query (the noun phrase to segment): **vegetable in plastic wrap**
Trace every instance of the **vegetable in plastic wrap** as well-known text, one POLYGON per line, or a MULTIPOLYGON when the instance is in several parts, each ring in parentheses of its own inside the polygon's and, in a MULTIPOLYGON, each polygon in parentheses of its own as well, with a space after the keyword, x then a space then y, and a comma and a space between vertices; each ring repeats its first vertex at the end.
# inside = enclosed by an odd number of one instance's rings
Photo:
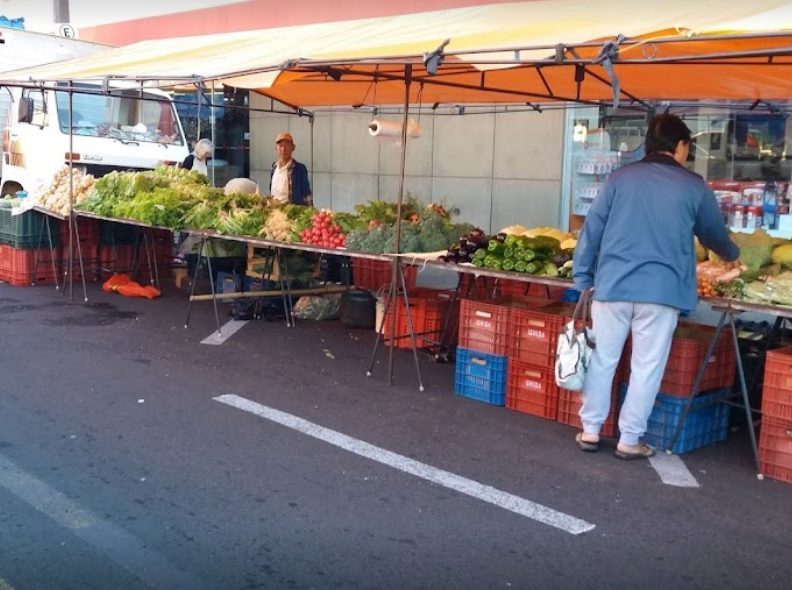
POLYGON ((783 273, 775 277, 770 277, 765 281, 755 281, 747 284, 744 289, 746 299, 760 303, 792 306, 792 273, 783 273))

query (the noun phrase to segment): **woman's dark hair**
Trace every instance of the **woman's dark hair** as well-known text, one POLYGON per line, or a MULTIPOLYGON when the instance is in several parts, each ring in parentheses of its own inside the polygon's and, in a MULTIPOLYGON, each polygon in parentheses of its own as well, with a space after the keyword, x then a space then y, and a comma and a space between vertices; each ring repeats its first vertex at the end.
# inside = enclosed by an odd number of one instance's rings
POLYGON ((679 141, 689 143, 691 139, 691 134, 690 130, 678 116, 670 114, 663 114, 655 117, 650 121, 645 142, 646 154, 657 152, 674 152, 679 141))

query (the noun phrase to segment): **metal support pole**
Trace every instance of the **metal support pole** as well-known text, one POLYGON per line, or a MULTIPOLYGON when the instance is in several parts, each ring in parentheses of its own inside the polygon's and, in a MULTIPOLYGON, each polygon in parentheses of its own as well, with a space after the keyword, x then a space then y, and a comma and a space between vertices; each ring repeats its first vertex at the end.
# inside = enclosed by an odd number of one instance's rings
MULTIPOLYGON (((195 292, 195 288, 200 269, 207 238, 202 238, 199 243, 198 256, 196 263, 190 295, 188 302, 187 314, 185 322, 185 330, 188 326, 191 312, 192 303, 195 292)), ((217 301, 214 283, 212 275, 211 258, 206 256, 213 305, 217 328, 218 335, 221 335, 221 328, 219 320, 219 315, 217 305, 217 301)))
MULTIPOLYGON (((212 144, 215 150, 210 158, 210 159, 214 159, 214 155, 217 146, 216 141, 215 116, 215 81, 212 79, 211 84, 210 116, 210 132, 212 144)), ((216 187, 215 180, 215 174, 216 166, 212 165, 211 170, 211 185, 216 187)), ((226 154, 227 161, 229 161, 228 156, 226 154)))
POLYGON ((77 219, 74 211, 73 162, 74 158, 73 145, 73 88, 70 81, 68 92, 69 150, 68 160, 69 170, 69 203, 68 222, 70 230, 69 233, 69 249, 68 256, 67 271, 69 278, 69 297, 73 299, 74 246, 75 240, 84 298, 84 302, 88 302, 87 292, 83 262, 77 219))
POLYGON ((700 385, 707 367, 707 362, 712 356, 722 330, 728 320, 733 343, 737 374, 739 379, 742 402, 744 408, 749 434, 757 471, 757 478, 762 479, 757 442, 748 392, 745 379, 744 369, 740 355, 738 334, 734 314, 739 312, 729 309, 721 310, 721 316, 715 332, 708 346, 706 355, 698 370, 690 395, 680 416, 666 452, 671 454, 691 407, 694 397, 698 394, 700 385))
POLYGON ((198 254, 191 287, 190 296, 188 300, 188 305, 184 328, 187 328, 189 324, 192 302, 194 294, 201 262, 201 255, 206 238, 202 238, 199 243, 198 254))
MULTIPOLYGON (((408 330, 412 346, 412 351, 417 375, 419 384, 419 391, 423 392, 424 389, 418 356, 415 338, 415 333, 412 320, 412 316, 409 304, 409 296, 402 267, 397 257, 397 269, 401 284, 408 330)), ((393 343, 395 343, 395 331, 393 343)), ((394 319, 396 315, 394 312, 394 319)))
MULTIPOLYGON (((409 315, 408 300, 408 295, 398 255, 400 251, 401 223, 405 176, 407 131, 410 97, 410 87, 412 79, 412 64, 406 64, 404 73, 405 89, 403 122, 401 137, 400 169, 399 188, 397 202, 397 218, 395 228, 395 255, 392 264, 391 279, 385 306, 384 322, 391 304, 398 305, 397 298, 400 285, 404 288, 404 296, 406 311, 409 315)), ((395 306, 391 318, 391 344, 388 354, 388 378, 389 384, 393 385, 393 358, 396 336, 396 322, 397 308, 395 306)), ((366 374, 371 375, 384 325, 379 327, 368 370, 366 374)), ((423 390, 417 356, 414 344, 414 332, 410 329, 416 361, 420 389, 423 390)), ((411 318, 407 317, 411 327, 411 318)))
POLYGON ((36 247, 36 251, 34 264, 33 279, 32 284, 35 284, 37 279, 40 254, 45 226, 46 226, 48 242, 51 258, 51 262, 56 291, 59 290, 58 272, 55 257, 55 252, 52 240, 52 236, 50 226, 50 219, 49 215, 43 214, 41 223, 38 234, 38 242, 36 247))
POLYGON ((754 456, 757 472, 757 478, 762 479, 761 469, 758 448, 753 421, 752 411, 747 389, 742 361, 739 351, 739 344, 737 330, 732 312, 728 312, 730 322, 738 375, 749 434, 754 456))

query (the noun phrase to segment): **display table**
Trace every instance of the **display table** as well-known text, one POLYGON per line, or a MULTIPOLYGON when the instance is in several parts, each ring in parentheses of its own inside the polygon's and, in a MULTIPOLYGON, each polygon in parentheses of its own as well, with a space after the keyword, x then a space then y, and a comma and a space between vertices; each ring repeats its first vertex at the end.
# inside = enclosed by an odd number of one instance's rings
MULTIPOLYGON (((217 308, 217 299, 223 297, 214 290, 214 282, 210 280, 212 294, 196 295, 194 291, 200 259, 205 257, 211 275, 211 258, 204 254, 205 245, 211 240, 222 240, 240 242, 249 246, 271 250, 278 268, 279 286, 277 290, 244 294, 234 293, 227 296, 261 297, 279 295, 283 298, 287 316, 287 325, 293 326, 290 312, 292 295, 326 293, 331 291, 311 289, 305 292, 289 290, 288 273, 283 256, 284 250, 300 251, 321 255, 343 256, 388 263, 392 265, 394 279, 385 298, 385 315, 397 297, 403 298, 419 384, 419 388, 423 390, 415 340, 416 336, 426 336, 415 333, 410 312, 409 293, 404 277, 404 267, 430 268, 457 274, 457 287, 454 291, 454 301, 459 299, 463 276, 469 276, 475 279, 494 279, 493 293, 497 292, 498 282, 505 280, 565 289, 575 289, 572 279, 536 275, 477 267, 471 264, 457 264, 438 261, 436 253, 424 254, 371 254, 299 243, 288 243, 247 236, 237 236, 202 230, 184 230, 199 239, 199 259, 188 304, 186 327, 189 322, 192 301, 212 299, 219 333, 221 328, 217 308)), ((764 314, 775 317, 777 325, 785 319, 792 319, 792 307, 788 307, 721 298, 702 299, 719 317, 718 323, 694 382, 667 452, 673 448, 694 398, 699 392, 707 361, 712 355, 723 328, 731 329, 741 401, 738 405, 744 408, 758 475, 761 479, 758 450, 754 425, 754 414, 759 411, 750 407, 743 364, 740 356, 736 317, 745 312, 764 314)), ((164 229, 134 220, 113 218, 81 211, 78 216, 139 226, 143 230, 164 229)), ((367 374, 371 375, 379 344, 383 337, 384 321, 379 327, 367 374)), ((450 317, 446 317, 439 343, 443 348, 450 317)), ((391 345, 389 367, 391 383, 393 367, 392 356, 394 346, 391 345)), ((397 337, 394 324, 390 333, 392 339, 397 337)), ((395 314, 391 314, 395 324, 395 314)))

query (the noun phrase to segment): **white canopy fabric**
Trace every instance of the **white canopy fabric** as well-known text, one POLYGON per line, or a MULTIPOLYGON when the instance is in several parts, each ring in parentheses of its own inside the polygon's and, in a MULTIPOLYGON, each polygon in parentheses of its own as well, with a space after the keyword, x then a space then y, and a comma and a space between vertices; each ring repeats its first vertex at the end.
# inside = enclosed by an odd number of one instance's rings
POLYGON ((427 103, 536 102, 555 100, 607 101, 613 96, 611 72, 596 61, 603 42, 621 34, 640 43, 623 43, 613 61, 625 98, 662 99, 713 98, 774 99, 792 97, 792 76, 788 75, 792 42, 792 10, 788 0, 755 0, 739 4, 717 0, 666 0, 662 3, 609 0, 601 4, 582 0, 539 0, 453 9, 400 16, 141 42, 72 60, 0 74, 0 84, 15 84, 124 79, 162 86, 198 80, 215 81, 260 92, 293 106, 397 104, 404 100, 404 64, 412 63, 414 83, 410 100, 427 103), (702 33, 768 30, 790 29, 788 36, 727 41, 685 42, 702 33), (446 57, 436 76, 426 73, 422 54, 435 50, 447 38, 446 57), (682 64, 661 64, 664 58, 728 52, 733 57, 682 64), (575 59, 588 60, 580 81, 575 78, 575 59), (776 54, 772 62, 754 57, 757 53, 776 54), (558 60, 552 60, 558 43, 566 45, 558 60), (752 57, 737 59, 734 52, 749 51, 752 57), (679 43, 656 42, 672 35, 679 43), (588 47, 570 47, 593 40, 598 42, 588 47))

